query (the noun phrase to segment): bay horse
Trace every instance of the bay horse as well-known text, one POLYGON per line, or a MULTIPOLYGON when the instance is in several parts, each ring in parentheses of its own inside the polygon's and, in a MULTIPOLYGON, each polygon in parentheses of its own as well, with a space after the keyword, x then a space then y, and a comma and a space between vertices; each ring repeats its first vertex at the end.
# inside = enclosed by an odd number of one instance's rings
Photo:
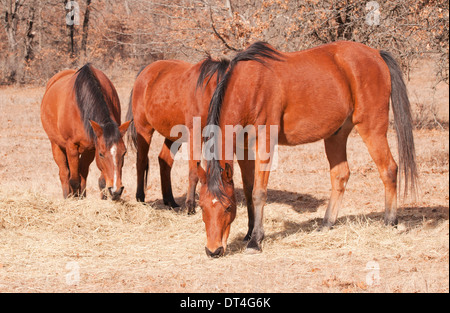
MULTIPOLYGON (((222 131, 226 125, 265 125, 267 130, 274 125, 278 128, 278 144, 291 146, 308 143, 324 139, 326 154, 329 162, 332 192, 323 222, 323 229, 329 228, 335 223, 350 173, 347 162, 346 149, 347 138, 355 126, 377 167, 385 188, 385 224, 392 225, 397 224, 397 174, 404 179, 405 197, 409 189, 415 194, 417 182, 417 174, 410 104, 400 68, 390 53, 374 49, 360 43, 340 41, 293 53, 282 53, 265 43, 257 42, 235 56, 232 60, 228 70, 217 87, 211 100, 207 125, 219 125, 222 131), (398 142, 399 168, 393 158, 388 145, 387 134, 389 123, 389 102, 390 98, 398 142)), ((221 256, 225 251, 231 224, 236 214, 235 192, 233 182, 233 160, 226 160, 223 156, 225 142, 223 138, 218 156, 208 161, 206 171, 199 165, 198 174, 202 184, 199 203, 202 208, 207 238, 206 251, 209 256, 221 256)), ((240 167, 244 170, 243 188, 246 194, 251 194, 251 202, 248 206, 248 215, 247 252, 261 252, 261 243, 264 237, 263 220, 263 210, 267 197, 267 187, 270 171, 264 168, 264 161, 257 152, 254 160, 239 160, 248 165, 240 167)), ((270 135, 254 137, 256 150, 260 144, 271 148, 270 135)))
POLYGON ((180 207, 174 200, 170 175, 177 149, 171 153, 171 149, 174 142, 180 139, 179 134, 171 135, 171 130, 178 125, 185 125, 190 132, 189 167, 189 184, 185 204, 189 214, 195 214, 195 192, 198 181, 197 172, 197 162, 194 156, 194 150, 201 149, 201 139, 199 147, 193 147, 193 117, 201 118, 201 129, 205 125, 210 100, 218 82, 224 74, 229 64, 227 59, 213 60, 210 56, 196 64, 176 60, 161 60, 154 62, 147 66, 138 74, 132 90, 127 114, 127 118, 134 121, 129 131, 130 139, 137 151, 136 167, 137 175, 137 181, 136 200, 144 203, 149 167, 148 154, 153 134, 155 130, 163 136, 165 140, 158 158, 160 169, 161 187, 164 204, 174 208, 180 207))
POLYGON ((116 91, 110 80, 99 70, 90 64, 86 64, 77 71, 73 70, 65 70, 54 75, 47 84, 41 105, 41 121, 51 143, 53 156, 58 167, 64 198, 71 196, 80 197, 86 197, 86 183, 90 165, 95 157, 97 165, 101 172, 99 183, 102 199, 106 199, 107 195, 106 187, 113 200, 119 200, 124 188, 121 181, 124 158, 126 148, 122 138, 131 122, 129 120, 121 125, 121 114, 120 102, 116 91))

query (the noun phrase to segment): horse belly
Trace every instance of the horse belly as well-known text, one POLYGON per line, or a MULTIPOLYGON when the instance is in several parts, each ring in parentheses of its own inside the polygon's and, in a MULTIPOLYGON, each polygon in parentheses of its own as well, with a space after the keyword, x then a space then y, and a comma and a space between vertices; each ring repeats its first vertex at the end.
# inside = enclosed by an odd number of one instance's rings
POLYGON ((166 138, 171 140, 175 140, 179 138, 179 136, 172 137, 171 134, 172 129, 177 136, 177 129, 173 129, 177 125, 185 125, 185 113, 180 107, 184 106, 166 105, 158 105, 153 107, 147 113, 148 119, 153 128, 159 133, 166 138))
POLYGON ((351 112, 350 109, 343 108, 339 111, 333 111, 321 110, 311 113, 303 115, 289 112, 284 114, 282 118, 279 140, 279 144, 284 145, 296 145, 310 143, 327 138, 337 131, 344 123, 351 112))

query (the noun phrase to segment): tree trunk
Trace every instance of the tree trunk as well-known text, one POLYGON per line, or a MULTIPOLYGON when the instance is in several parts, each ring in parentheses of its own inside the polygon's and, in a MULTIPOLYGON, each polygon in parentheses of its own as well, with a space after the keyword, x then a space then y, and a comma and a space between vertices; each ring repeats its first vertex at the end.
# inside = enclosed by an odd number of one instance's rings
POLYGON ((15 1, 9 0, 9 6, 6 8, 5 13, 4 21, 8 42, 9 52, 15 52, 17 48, 17 42, 16 38, 17 30, 17 26, 19 18, 19 15, 18 15, 21 5, 20 1, 15 1), (13 4, 14 1, 14 6, 13 4))
POLYGON ((75 25, 78 24, 79 12, 78 7, 78 3, 74 1, 72 1, 64 0, 65 7, 68 12, 66 15, 66 27, 68 34, 68 48, 71 59, 76 57, 76 53, 75 40, 74 38, 75 34, 75 25))
POLYGON ((35 17, 35 7, 33 4, 30 8, 29 17, 27 23, 27 28, 24 40, 25 42, 25 59, 26 63, 27 63, 34 58, 33 41, 34 41, 35 33, 33 30, 33 26, 35 17))
POLYGON ((17 81, 18 64, 17 59, 17 49, 18 45, 17 40, 17 31, 19 19, 20 19, 19 12, 23 4, 23 2, 16 0, 17 1, 9 0, 5 6, 5 15, 3 19, 2 19, 5 27, 8 43, 9 56, 8 54, 9 73, 7 79, 9 82, 14 83, 17 81))
POLYGON ((91 7, 91 0, 86 0, 86 8, 84 16, 83 25, 83 31, 81 45, 81 50, 83 54, 84 58, 86 58, 87 54, 87 44, 89 29, 89 23, 91 7))

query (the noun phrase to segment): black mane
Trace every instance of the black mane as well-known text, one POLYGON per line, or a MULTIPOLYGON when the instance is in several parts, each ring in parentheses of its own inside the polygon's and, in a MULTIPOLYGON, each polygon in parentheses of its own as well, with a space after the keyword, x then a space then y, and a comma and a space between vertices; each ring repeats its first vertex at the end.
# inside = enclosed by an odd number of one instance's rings
MULTIPOLYGON (((228 70, 218 84, 211 99, 207 119, 207 125, 219 125, 221 109, 227 86, 236 64, 242 61, 256 61, 266 66, 266 60, 282 61, 282 55, 277 51, 264 42, 256 42, 243 51, 238 53, 231 61, 228 70)), ((227 197, 223 189, 222 172, 223 170, 217 157, 219 153, 215 152, 213 158, 207 162, 207 167, 206 172, 208 188, 212 195, 222 202, 223 199, 227 197)), ((205 141, 209 139, 214 140, 217 138, 215 134, 214 138, 205 138, 205 141)), ((216 143, 213 147, 219 147, 216 143)))
POLYGON ((93 72, 89 63, 80 68, 76 73, 77 76, 75 80, 74 87, 77 104, 80 111, 84 126, 86 132, 91 139, 95 141, 96 137, 89 120, 91 120, 97 123, 102 127, 104 139, 107 147, 111 146, 119 140, 121 136, 118 127, 117 123, 112 120, 110 116, 110 112, 107 104, 99 81, 93 72))
POLYGON ((197 88, 199 88, 207 85, 211 79, 213 75, 217 72, 217 85, 224 75, 230 63, 229 59, 222 58, 218 60, 214 60, 208 55, 206 59, 202 63, 200 67, 200 73, 197 82, 197 88), (204 83, 206 79, 206 84, 204 83))

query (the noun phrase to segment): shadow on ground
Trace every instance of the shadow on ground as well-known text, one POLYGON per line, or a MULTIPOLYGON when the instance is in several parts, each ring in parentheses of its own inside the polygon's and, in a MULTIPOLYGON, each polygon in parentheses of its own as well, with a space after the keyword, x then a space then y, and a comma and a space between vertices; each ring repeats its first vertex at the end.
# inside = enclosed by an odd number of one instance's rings
MULTIPOLYGON (((268 189, 267 206, 274 203, 288 205, 295 211, 298 213, 312 212, 316 212, 319 207, 327 202, 327 199, 319 199, 307 194, 303 194, 289 191, 272 189, 268 189)), ((145 202, 158 210, 172 210, 169 206, 165 205, 162 199, 157 199, 159 200, 145 202)), ((242 188, 236 188, 236 200, 239 205, 246 205, 246 201, 243 190, 242 188)), ((186 193, 183 196, 175 198, 176 203, 181 206, 181 210, 174 210, 176 212, 185 211, 185 205, 186 193)), ((198 202, 198 193, 196 197, 197 204, 196 211, 199 211, 198 202)))
MULTIPOLYGON (((432 206, 430 207, 416 206, 414 207, 408 207, 400 209, 398 213, 398 222, 406 227, 405 231, 407 232, 411 230, 426 225, 426 228, 436 228, 442 221, 449 220, 449 206, 432 206)), ((265 234, 265 240, 281 238, 287 237, 300 231, 310 233, 318 230, 322 223, 322 218, 315 218, 301 223, 285 221, 283 225, 283 230, 277 232, 265 234)), ((352 223, 362 223, 367 224, 376 223, 380 225, 384 225, 384 212, 375 212, 367 214, 361 214, 342 216, 336 220, 335 228, 352 223)), ((244 235, 234 239, 228 246, 228 254, 232 254, 241 253, 245 250, 246 244, 243 240, 244 235)))

